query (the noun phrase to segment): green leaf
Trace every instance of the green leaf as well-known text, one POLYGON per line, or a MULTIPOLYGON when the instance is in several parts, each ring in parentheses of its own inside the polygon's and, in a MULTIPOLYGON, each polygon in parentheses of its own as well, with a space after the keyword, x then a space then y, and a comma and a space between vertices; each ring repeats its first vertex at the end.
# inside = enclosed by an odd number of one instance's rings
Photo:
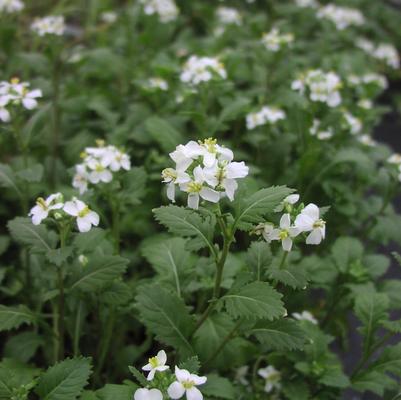
POLYGON ((387 388, 396 388, 394 380, 382 373, 375 371, 365 371, 358 375, 353 381, 353 388, 361 392, 371 391, 377 394, 381 397, 383 396, 384 392, 387 388))
POLYGON ((129 366, 128 368, 129 370, 136 379, 140 385, 145 386, 147 386, 148 383, 147 380, 142 373, 138 369, 133 366, 129 366))
POLYGON ((52 264, 56 265, 58 267, 62 266, 72 254, 73 252, 73 247, 71 246, 66 246, 68 247, 53 249, 47 251, 46 256, 47 260, 52 264))
POLYGON ((44 225, 33 225, 29 218, 18 217, 10 221, 9 221, 7 225, 11 235, 15 241, 21 244, 31 247, 33 251, 38 252, 47 252, 54 248, 56 243, 56 237, 49 232, 44 225))
POLYGON ((170 345, 179 350, 183 357, 193 355, 193 350, 189 341, 189 337, 194 328, 194 323, 183 301, 175 294, 168 291, 157 284, 143 286, 139 289, 136 298, 136 306, 140 314, 141 320, 145 325, 156 337, 161 342, 170 345))
POLYGON ((93 256, 86 267, 82 269, 79 275, 75 277, 74 281, 71 285, 71 290, 76 289, 88 292, 92 292, 100 289, 109 283, 114 279, 121 276, 125 272, 129 260, 118 256, 106 256, 93 256))
POLYGON ((150 135, 161 147, 165 152, 169 152, 173 150, 177 145, 183 142, 183 136, 169 123, 165 120, 158 117, 151 117, 145 121, 145 126, 147 130, 150 135))
POLYGON ((386 272, 390 265, 390 261, 389 258, 383 255, 379 254, 373 254, 371 255, 366 255, 363 259, 363 264, 366 268, 370 276, 374 278, 377 278, 381 276, 386 272))
POLYGON ((105 238, 106 234, 105 230, 98 228, 93 228, 88 232, 84 233, 80 233, 76 235, 73 241, 73 246, 76 247, 79 253, 83 253, 89 251, 93 251, 102 241, 105 238))
POLYGON ((278 264, 274 264, 268 271, 268 275, 269 279, 277 281, 287 286, 289 286, 295 289, 304 289, 308 283, 305 269, 301 264, 295 265, 291 264, 280 269, 278 264))
POLYGON ((8 306, 0 305, 0 331, 15 329, 19 328, 23 324, 30 324, 34 323, 36 319, 33 313, 24 305, 12 306, 8 306))
POLYGON ((200 368, 200 363, 198 357, 199 356, 192 356, 179 364, 179 368, 184 369, 185 369, 191 373, 196 374, 199 372, 200 368))
POLYGON ((96 391, 97 397, 101 400, 132 400, 135 389, 127 385, 106 384, 102 389, 96 391))
POLYGON ((398 376, 401 376, 401 342, 396 345, 392 346, 387 346, 379 357, 369 368, 375 371, 384 373, 389 372, 398 376))
POLYGON ((284 315, 286 311, 281 300, 282 295, 272 288, 268 283, 260 282, 253 282, 238 289, 234 290, 223 296, 221 300, 225 305, 229 314, 234 318, 256 318, 272 320, 284 315))
POLYGON ((42 400, 73 400, 77 398, 87 384, 91 371, 91 362, 89 358, 80 358, 67 359, 56 364, 48 369, 41 377, 35 391, 39 395, 42 400))
POLYGON ((303 348, 306 338, 304 332, 295 321, 288 319, 281 319, 273 322, 263 321, 259 322, 249 333, 257 338, 262 344, 266 345, 273 350, 298 350, 303 348))
POLYGON ((258 242, 253 242, 249 248, 247 254, 247 263, 249 267, 253 273, 254 279, 259 281, 262 280, 266 273, 266 271, 269 267, 272 260, 272 256, 269 244, 264 241, 260 241, 258 242))
POLYGON ((22 194, 18 187, 15 175, 11 167, 5 164, 0 164, 0 187, 9 188, 10 188, 14 189, 19 196, 22 196, 22 194))
POLYGON ((44 340, 41 336, 34 332, 24 332, 11 337, 6 343, 4 349, 4 353, 5 357, 13 358, 22 362, 28 362, 34 355, 39 347, 44 345, 44 340))
POLYGON ((381 291, 388 295, 390 302, 390 307, 393 308, 401 308, 401 282, 400 280, 392 279, 388 279, 390 280, 385 280, 382 285, 381 291))
POLYGON ((340 365, 334 364, 332 365, 327 365, 323 374, 319 379, 319 383, 332 387, 341 388, 343 389, 349 386, 350 384, 349 378, 343 372, 340 365))
POLYGON ((207 382, 203 385, 199 387, 199 388, 204 395, 220 399, 234 399, 238 398, 237 392, 231 382, 227 379, 219 376, 215 374, 208 374, 207 377, 207 382))
POLYGON ((191 240, 188 245, 188 249, 197 250, 207 246, 214 255, 215 251, 212 241, 215 223, 215 219, 210 216, 202 217, 199 212, 172 205, 169 206, 164 206, 153 210, 156 220, 167 228, 172 234, 192 239, 191 240))
POLYGON ((34 183, 40 182, 42 180, 44 169, 42 165, 40 164, 36 164, 31 166, 27 169, 21 170, 16 173, 17 176, 27 182, 34 183))
POLYGON ((168 281, 175 289, 179 297, 181 296, 182 288, 182 278, 190 270, 189 265, 190 253, 185 248, 186 244, 186 240, 181 238, 174 238, 165 240, 149 241, 142 249, 142 253, 149 263, 152 264, 156 271, 161 277, 163 281, 168 281))
POLYGON ((236 210, 234 226, 242 230, 248 230, 252 228, 253 224, 256 224, 262 221, 264 216, 268 213, 273 211, 284 199, 287 196, 294 191, 284 186, 274 186, 272 187, 260 190, 249 197, 242 198, 241 196, 237 197, 238 201, 235 202, 236 206, 236 210))
POLYGON ((335 242, 332 248, 331 252, 339 271, 344 273, 348 271, 349 265, 354 261, 360 260, 363 256, 364 250, 361 242, 357 239, 349 237, 339 237, 335 242))

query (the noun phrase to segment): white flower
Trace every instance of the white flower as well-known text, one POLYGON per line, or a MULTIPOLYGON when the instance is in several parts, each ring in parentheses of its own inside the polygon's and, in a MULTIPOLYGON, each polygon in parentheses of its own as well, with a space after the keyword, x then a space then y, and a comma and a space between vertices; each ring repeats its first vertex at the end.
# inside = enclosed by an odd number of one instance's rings
POLYGON ((367 134, 362 134, 364 135, 359 135, 357 136, 357 140, 364 145, 370 147, 374 147, 378 144, 377 143, 371 136, 367 134))
POLYGON ((112 24, 117 21, 118 16, 116 12, 112 11, 104 11, 100 16, 101 20, 105 23, 110 24, 112 24))
POLYGON ((235 8, 227 7, 218 7, 216 11, 216 15, 220 23, 224 25, 231 25, 229 24, 241 25, 242 19, 240 13, 235 8))
POLYGON ((36 200, 36 204, 30 211, 29 215, 32 219, 32 223, 35 225, 39 225, 42 221, 48 217, 50 211, 63 208, 64 204, 63 203, 63 198, 61 193, 57 193, 51 195, 46 198, 46 200, 40 197, 36 200))
POLYGON ((249 385, 249 381, 246 377, 249 371, 249 366, 245 365, 246 366, 242 366, 236 369, 235 380, 245 386, 249 385))
POLYGON ((281 389, 281 376, 280 372, 276 370, 273 366, 268 366, 266 367, 258 370, 258 375, 265 379, 265 385, 264 390, 267 394, 268 393, 272 392, 274 389, 279 390, 281 389))
MULTIPOLYGON (((14 78, 9 82, 4 81, 0 82, 0 108, 5 108, 5 106, 17 106, 22 105, 25 109, 31 110, 37 107, 38 103, 36 99, 42 96, 42 91, 38 89, 30 90, 29 89, 30 84, 26 82, 21 82, 18 78, 14 78)), ((6 119, 8 114, 4 113, 6 119)), ((8 119, 9 121, 9 114, 8 119)))
POLYGON ((333 130, 330 128, 325 129, 327 130, 319 130, 321 122, 319 120, 315 119, 314 118, 312 127, 310 129, 310 133, 312 136, 316 136, 319 140, 326 140, 331 138, 334 134, 333 130))
POLYGON ((362 129, 362 124, 361 120, 355 117, 351 114, 348 112, 344 112, 344 114, 343 115, 347 126, 350 130, 351 134, 355 135, 356 134, 360 133, 362 129))
POLYGON ((31 25, 31 29, 35 32, 40 36, 44 36, 48 34, 51 35, 62 36, 64 33, 66 28, 64 18, 63 16, 48 16, 36 19, 31 25))
POLYGON ((355 43, 357 47, 369 54, 373 53, 375 48, 375 44, 369 40, 368 40, 364 38, 358 38, 355 43))
POLYGON ((392 164, 401 165, 401 154, 395 153, 394 152, 387 160, 387 162, 392 164))
POLYGON ((213 78, 226 79, 227 75, 226 71, 223 64, 216 58, 208 57, 200 57, 193 55, 187 61, 184 65, 180 78, 181 82, 192 84, 190 85, 195 85, 212 80, 213 78))
POLYGON ((363 15, 359 10, 351 8, 337 6, 333 4, 327 4, 319 9, 317 13, 317 17, 327 19, 334 23, 338 30, 343 30, 348 27, 353 25, 356 26, 360 26, 365 23, 365 19, 363 15))
POLYGON ((167 358, 166 354, 164 350, 160 350, 155 357, 152 357, 148 359, 148 364, 142 367, 142 370, 146 371, 150 371, 147 377, 147 380, 150 381, 154 378, 156 371, 162 372, 170 368, 168 367, 170 366, 166 365, 167 359, 167 358))
POLYGON ((88 173, 84 164, 79 164, 75 166, 76 172, 73 178, 72 186, 77 189, 79 190, 80 195, 81 195, 87 191, 88 185, 88 173))
POLYGON ((77 225, 80 232, 86 232, 90 231, 91 227, 99 225, 99 215, 95 212, 91 210, 85 203, 81 201, 74 197, 72 200, 65 203, 63 210, 68 214, 76 218, 77 225))
POLYGON ((111 171, 107 167, 107 163, 102 159, 91 158, 87 161, 87 165, 90 170, 88 175, 88 179, 91 183, 96 184, 100 182, 108 183, 111 182, 113 177, 111 171))
POLYGON ((9 13, 9 14, 18 12, 22 10, 25 6, 23 2, 19 0, 0 0, 0 13, 9 13))
POLYGON ((85 255, 81 254, 78 256, 78 260, 79 262, 82 266, 86 266, 87 265, 89 261, 87 257, 85 255))
POLYGON ((192 374, 188 371, 184 369, 179 369, 176 365, 175 370, 175 376, 177 380, 169 386, 167 391, 169 396, 173 399, 180 399, 185 393, 188 400, 202 400, 203 396, 201 392, 195 387, 204 384, 207 380, 207 378, 192 374))
POLYGON ((163 400, 163 396, 159 389, 154 389, 140 388, 135 391, 134 396, 134 400, 163 400))
POLYGON ((379 44, 377 48, 375 49, 373 53, 373 57, 383 61, 389 66, 397 70, 400 66, 400 58, 396 49, 393 45, 390 44, 386 44, 382 43, 384 44, 379 44))
POLYGON ((188 206, 194 209, 198 208, 200 198, 215 203, 219 201, 222 197, 227 196, 232 202, 236 190, 238 186, 236 180, 243 178, 248 175, 249 169, 244 162, 233 162, 234 155, 232 151, 224 146, 220 146, 215 139, 210 138, 200 142, 191 141, 184 145, 178 145, 174 151, 170 153, 170 157, 176 164, 175 168, 167 168, 162 171, 163 182, 167 184, 167 196, 171 201, 175 202, 175 188, 177 184, 181 191, 188 193, 188 206))
POLYGON ((161 78, 157 77, 153 77, 148 80, 148 84, 149 88, 155 89, 159 89, 165 91, 167 91, 169 88, 168 82, 165 80, 161 78))
POLYGON ((159 16, 159 20, 163 23, 170 22, 174 20, 178 17, 179 11, 174 1, 175 0, 139 0, 144 6, 144 10, 145 14, 150 15, 156 14, 159 16))
POLYGON ((325 221, 320 218, 320 213, 319 209, 315 204, 311 203, 312 204, 307 205, 295 219, 295 225, 299 230, 301 232, 310 232, 306 239, 306 244, 310 244, 315 245, 320 244, 325 237, 325 221))
POLYGON ((285 119, 286 115, 283 110, 276 107, 270 106, 264 106, 257 112, 250 113, 246 117, 246 121, 247 129, 250 130, 267 123, 275 124, 277 121, 285 119))
POLYGON ((313 8, 317 8, 319 7, 319 3, 315 0, 295 0, 296 5, 299 7, 304 8, 309 8, 307 7, 313 8))
POLYGON ((298 194, 290 194, 292 195, 288 195, 274 210, 276 212, 280 212, 284 210, 284 209, 291 208, 291 206, 295 204, 299 201, 300 195, 298 194))
POLYGON ((326 73, 319 69, 315 70, 310 70, 303 74, 296 80, 292 82, 291 88, 298 91, 303 95, 308 87, 309 91, 309 99, 315 102, 324 102, 330 107, 337 107, 342 101, 339 90, 341 87, 341 80, 339 76, 333 72, 326 73))
POLYGON ((303 320, 311 322, 313 324, 317 325, 318 323, 318 322, 314 316, 308 311, 305 310, 300 313, 295 312, 293 313, 292 314, 293 317, 298 320, 303 320))
POLYGON ((11 116, 9 112, 6 108, 6 107, 9 102, 9 97, 7 96, 0 96, 0 120, 3 122, 9 122, 11 118, 11 116))
POLYGON ((373 107, 373 102, 369 99, 362 99, 358 101, 358 106, 363 109, 368 110, 372 109, 373 107))
POLYGON ((270 32, 263 35, 261 40, 263 45, 267 48, 265 49, 275 52, 279 51, 284 45, 287 45, 291 43, 294 39, 293 33, 281 34, 277 28, 273 28, 270 32))
POLYGON ((282 243, 283 250, 288 252, 291 251, 292 245, 293 243, 292 238, 297 236, 301 231, 295 226, 291 226, 290 214, 286 213, 281 216, 280 222, 280 228, 271 228, 267 225, 263 234, 264 237, 267 242, 270 242, 274 240, 280 240, 282 243))

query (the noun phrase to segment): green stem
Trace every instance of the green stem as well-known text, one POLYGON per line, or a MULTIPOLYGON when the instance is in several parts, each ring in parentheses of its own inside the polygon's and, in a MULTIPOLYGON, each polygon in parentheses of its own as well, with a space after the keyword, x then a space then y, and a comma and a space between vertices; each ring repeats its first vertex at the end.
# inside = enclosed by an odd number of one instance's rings
POLYGON ((75 323, 74 334, 73 352, 75 357, 79 355, 80 353, 79 345, 81 329, 81 320, 83 304, 82 300, 79 300, 78 306, 75 323))
POLYGON ((101 341, 100 348, 99 357, 97 363, 95 375, 99 381, 101 371, 102 371, 107 354, 108 354, 111 341, 113 335, 115 319, 116 315, 114 308, 111 308, 109 318, 108 316, 107 322, 104 333, 103 340, 101 341))
POLYGON ((279 269, 282 269, 284 266, 289 253, 290 252, 284 251, 283 252, 283 253, 279 267, 279 269))
POLYGON ((60 139, 61 133, 60 125, 61 117, 61 113, 59 103, 60 84, 61 64, 57 56, 53 63, 53 74, 52 78, 53 92, 53 105, 52 109, 53 113, 53 131, 51 145, 51 156, 52 154, 51 163, 50 178, 50 182, 53 188, 55 188, 57 184, 58 177, 57 170, 57 161, 59 154, 60 139))
POLYGON ((112 218, 112 231, 114 243, 114 252, 117 256, 120 252, 120 209, 118 201, 115 201, 111 200, 112 218))
POLYGON ((224 348, 229 341, 234 337, 236 333, 243 321, 242 319, 239 319, 232 329, 225 337, 219 346, 212 355, 208 358, 204 364, 205 366, 211 363, 219 354, 224 348))

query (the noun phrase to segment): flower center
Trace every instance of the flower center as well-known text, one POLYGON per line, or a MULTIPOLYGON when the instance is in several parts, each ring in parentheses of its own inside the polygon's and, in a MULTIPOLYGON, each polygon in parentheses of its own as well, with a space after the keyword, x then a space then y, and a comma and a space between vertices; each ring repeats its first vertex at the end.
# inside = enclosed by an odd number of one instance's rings
POLYGON ((39 197, 38 199, 37 197, 36 204, 39 206, 44 210, 47 210, 48 208, 48 207, 45 201, 42 197, 39 197))
POLYGON ((11 84, 15 85, 18 84, 19 84, 20 80, 19 78, 15 77, 11 79, 11 84))
POLYGON ((82 218, 86 216, 90 211, 89 207, 88 206, 84 206, 86 207, 78 213, 78 217, 82 218))
POLYGON ((187 390, 193 388, 191 387, 195 386, 194 382, 190 380, 188 380, 183 382, 182 383, 183 387, 187 390))
POLYGON ((202 188, 202 184, 195 182, 190 182, 188 185, 188 192, 191 193, 196 193, 200 192, 202 188))
POLYGON ((283 240, 289 237, 289 232, 286 230, 284 229, 280 231, 279 236, 280 240, 283 240))
POLYGON ((216 149, 217 139, 209 138, 204 140, 203 144, 207 149, 208 152, 212 153, 216 153, 216 149))
POLYGON ((165 180, 173 180, 173 181, 177 178, 177 174, 175 170, 171 168, 167 168, 162 171, 162 178, 165 180))
POLYGON ((325 221, 324 221, 320 219, 316 221, 315 221, 313 225, 313 228, 323 228, 325 225, 325 221))
POLYGON ((148 361, 152 368, 155 368, 159 366, 159 363, 157 357, 150 357, 148 361))
POLYGON ((96 173, 97 172, 101 172, 105 170, 105 169, 101 164, 97 164, 95 168, 96 173))

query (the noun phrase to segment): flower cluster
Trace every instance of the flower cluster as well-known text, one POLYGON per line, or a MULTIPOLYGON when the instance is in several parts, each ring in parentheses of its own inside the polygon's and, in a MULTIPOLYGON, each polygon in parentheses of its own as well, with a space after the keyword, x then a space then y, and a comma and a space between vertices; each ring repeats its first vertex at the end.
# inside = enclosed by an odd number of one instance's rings
POLYGON ((376 73, 369 73, 360 76, 354 75, 349 75, 347 78, 348 83, 353 86, 367 85, 371 85, 372 84, 377 86, 385 90, 388 86, 388 82, 387 78, 383 75, 376 73))
POLYGON ((0 13, 10 13, 8 14, 15 13, 21 11, 25 7, 24 3, 20 0, 0 0, 0 13))
POLYGON ((302 203, 297 209, 294 205, 299 201, 299 194, 293 194, 286 197, 280 206, 275 209, 275 212, 286 211, 280 218, 279 227, 275 227, 273 223, 268 222, 259 224, 255 229, 255 234, 261 234, 265 240, 269 243, 273 241, 281 241, 283 250, 287 252, 291 251, 293 243, 293 239, 302 233, 308 233, 306 240, 306 244, 313 245, 318 245, 325 237, 325 221, 320 218, 320 210, 315 204, 311 203, 304 207, 302 203))
POLYGON ((281 34, 277 28, 273 28, 270 32, 266 33, 262 36, 261 42, 266 48, 268 50, 275 52, 279 51, 282 47, 291 43, 294 39, 293 33, 289 33, 281 34))
POLYGON ((197 85, 203 82, 209 81, 216 77, 226 80, 227 74, 223 64, 216 58, 208 57, 200 57, 193 55, 187 61, 184 65, 182 72, 180 76, 180 80, 185 83, 189 83, 193 85, 197 85))
POLYGON ((38 225, 50 216, 60 220, 65 215, 72 216, 76 221, 79 232, 88 232, 92 226, 97 226, 99 223, 99 217, 97 213, 93 211, 83 202, 75 197, 70 201, 65 202, 61 193, 55 193, 44 199, 40 197, 36 200, 36 205, 30 210, 29 215, 31 217, 33 225, 38 225), (66 213, 63 216, 62 212, 66 213))
POLYGON ((334 134, 334 133, 332 128, 321 129, 321 121, 317 119, 314 119, 313 122, 312 126, 310 129, 310 133, 312 136, 316 136, 319 140, 327 140, 331 138, 334 134))
POLYGON ((298 79, 292 82, 291 88, 298 91, 302 94, 305 94, 307 88, 309 91, 309 99, 315 102, 324 102, 330 107, 336 107, 341 103, 342 99, 339 90, 342 85, 340 77, 336 73, 332 72, 326 73, 319 69, 314 70, 310 70, 298 77, 298 79))
POLYGON ((250 113, 246 116, 246 125, 248 130, 251 130, 259 126, 264 125, 267 123, 275 124, 277 121, 285 119, 286 115, 283 110, 275 107, 267 106, 263 106, 258 112, 254 112, 250 113))
MULTIPOLYGON (((134 395, 134 400, 163 400, 163 392, 158 389, 166 390, 170 399, 179 399, 186 395, 187 400, 202 400, 203 396, 197 386, 202 385, 207 382, 207 378, 193 374, 186 370, 175 366, 174 376, 175 380, 166 388, 152 388, 154 389, 143 388, 137 389, 134 395)), ((169 366, 166 364, 167 360, 166 351, 162 350, 158 352, 157 356, 149 358, 148 363, 141 369, 148 372, 147 381, 153 381, 156 373, 162 374, 169 370, 169 366)))
POLYGON ((167 23, 172 21, 176 19, 179 14, 179 10, 174 1, 175 0, 139 0, 144 6, 144 10, 145 14, 150 15, 157 14, 159 18, 162 23, 167 23))
POLYGON ((363 15, 359 10, 351 8, 337 6, 333 4, 328 4, 320 8, 317 13, 317 17, 320 18, 327 19, 333 22, 338 30, 343 30, 350 26, 360 26, 365 23, 365 19, 363 15))
POLYGON ((100 140, 97 141, 98 147, 88 147, 81 155, 83 162, 75 166, 75 170, 76 172, 73 178, 73 187, 78 189, 80 194, 82 194, 86 192, 88 188, 88 183, 97 184, 100 182, 107 183, 111 182, 113 178, 113 173, 122 170, 128 170, 131 168, 130 159, 128 155, 116 147, 111 145, 105 145, 104 141, 100 140))
POLYGON ((227 7, 222 7, 222 6, 217 8, 216 13, 217 18, 219 22, 220 23, 224 25, 231 25, 229 24, 241 25, 242 21, 241 14, 235 8, 227 7))
POLYGON ((36 99, 42 97, 42 92, 38 89, 30 90, 29 88, 30 84, 26 82, 22 82, 17 78, 13 78, 10 82, 4 81, 0 81, 0 120, 4 122, 10 122, 11 116, 9 108, 13 106, 18 106, 22 105, 25 109, 31 110, 37 107, 38 104, 36 99))
POLYGON ((35 19, 30 28, 40 36, 51 35, 62 36, 66 30, 65 21, 63 16, 45 16, 47 17, 39 18, 35 19))
POLYGON ((149 78, 147 87, 150 89, 158 89, 163 91, 167 91, 169 89, 169 85, 167 81, 159 77, 151 77, 153 78, 149 78))
POLYGON ((319 3, 315 0, 295 0, 295 4, 299 7, 304 8, 317 8, 319 7, 319 3))
POLYGON ((243 178, 248 175, 249 169, 244 162, 233 162, 234 155, 232 151, 225 147, 218 145, 216 140, 211 138, 200 142, 191 141, 184 145, 177 146, 175 151, 169 154, 171 158, 176 164, 175 169, 171 168, 167 168, 162 171, 163 182, 167 184, 167 196, 171 201, 175 202, 175 189, 177 185, 180 190, 188 194, 188 207, 198 209, 200 198, 213 203, 217 203, 222 197, 227 196, 232 202, 236 190, 238 186, 236 179, 243 178))
POLYGON ((258 370, 258 375, 265 379, 265 383, 264 390, 267 394, 275 390, 279 391, 281 388, 281 373, 272 366, 267 366, 264 368, 262 368, 258 370))
POLYGON ((397 69, 400 67, 400 58, 398 53, 396 49, 393 45, 387 43, 383 43, 376 45, 372 42, 363 38, 361 38, 356 41, 356 46, 365 52, 372 57, 387 64, 390 67, 397 69))
POLYGON ((308 321, 317 326, 318 322, 314 316, 310 312, 305 310, 300 313, 296 312, 292 313, 293 318, 294 318, 301 321, 308 321))

